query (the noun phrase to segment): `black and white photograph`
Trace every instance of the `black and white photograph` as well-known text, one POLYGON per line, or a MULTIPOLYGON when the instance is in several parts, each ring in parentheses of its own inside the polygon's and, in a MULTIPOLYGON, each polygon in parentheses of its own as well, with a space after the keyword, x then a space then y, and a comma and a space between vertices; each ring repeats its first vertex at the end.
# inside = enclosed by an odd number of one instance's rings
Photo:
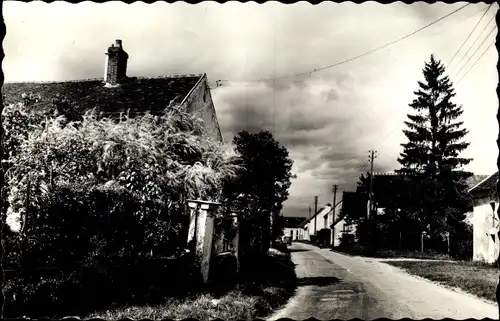
POLYGON ((500 313, 499 122, 497 27, 498 2, 425 3, 331 2, 200 2, 42 2, 4 1, 2 11, 6 32, 3 42, 2 125, 2 294, 0 318, 161 319, 233 320, 328 319, 499 319, 500 313))

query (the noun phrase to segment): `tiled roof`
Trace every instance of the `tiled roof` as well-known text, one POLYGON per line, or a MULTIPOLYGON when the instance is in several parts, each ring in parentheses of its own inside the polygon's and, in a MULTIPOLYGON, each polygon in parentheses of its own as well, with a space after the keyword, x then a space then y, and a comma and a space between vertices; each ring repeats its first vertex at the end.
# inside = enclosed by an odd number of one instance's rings
POLYGON ((475 174, 468 178, 466 182, 468 187, 471 188, 472 188, 490 176, 491 175, 477 175, 475 174))
POLYGON ((496 185, 499 177, 499 173, 497 170, 497 172, 491 175, 482 181, 477 184, 468 191, 473 194, 484 192, 492 193, 496 193, 496 185))
POLYGON ((67 99, 77 104, 82 113, 95 107, 100 111, 105 113, 114 112, 127 112, 130 108, 130 112, 161 111, 171 103, 180 103, 200 79, 204 75, 184 75, 182 76, 168 76, 153 78, 131 78, 119 86, 109 88, 105 87, 102 79, 96 79, 60 82, 37 82, 5 83, 2 90, 6 104, 20 102, 22 93, 40 95, 42 99, 40 108, 47 108, 53 99, 58 97, 67 99))
POLYGON ((284 217, 285 221, 285 223, 284 227, 287 228, 298 228, 302 222, 307 218, 304 217, 284 217))

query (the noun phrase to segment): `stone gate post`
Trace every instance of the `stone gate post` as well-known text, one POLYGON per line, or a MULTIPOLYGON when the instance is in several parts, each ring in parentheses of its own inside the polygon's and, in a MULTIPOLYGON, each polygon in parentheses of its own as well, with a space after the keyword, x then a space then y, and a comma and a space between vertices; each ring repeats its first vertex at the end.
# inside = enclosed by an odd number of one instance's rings
POLYGON ((190 209, 190 221, 188 235, 188 245, 192 244, 192 248, 189 250, 194 250, 197 263, 200 265, 201 273, 204 283, 207 283, 209 279, 209 272, 215 221, 215 211, 220 204, 217 203, 199 200, 188 200, 188 205, 190 209))

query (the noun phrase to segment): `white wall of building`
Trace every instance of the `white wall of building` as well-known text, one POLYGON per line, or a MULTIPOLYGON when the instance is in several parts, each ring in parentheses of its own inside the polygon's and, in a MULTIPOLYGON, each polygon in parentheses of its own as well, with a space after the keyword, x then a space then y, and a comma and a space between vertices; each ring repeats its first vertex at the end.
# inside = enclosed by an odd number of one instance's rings
POLYGON ((334 236, 334 246, 339 246, 340 244, 340 240, 344 234, 350 234, 355 235, 356 229, 356 228, 355 224, 347 225, 345 220, 341 220, 340 222, 336 224, 334 231, 335 235, 334 236))
POLYGON ((300 228, 299 233, 299 240, 310 240, 310 236, 309 236, 307 224, 304 227, 300 228))
POLYGON ((304 240, 310 240, 310 236, 314 235, 315 231, 314 226, 316 223, 316 234, 322 229, 326 228, 330 228, 331 223, 332 225, 333 219, 331 213, 331 206, 326 206, 316 215, 316 221, 313 216, 303 227, 299 233, 299 239, 304 240), (328 213, 326 220, 325 220, 324 216, 328 213))
POLYGON ((500 245, 498 232, 499 222, 497 211, 499 203, 494 201, 495 209, 488 203, 477 206, 474 207, 471 220, 473 225, 473 261, 480 261, 488 263, 494 263, 499 256, 500 250, 500 245))
POLYGON ((331 221, 331 206, 326 206, 316 215, 316 221, 313 217, 311 220, 311 224, 309 224, 310 228, 310 232, 309 230, 310 235, 314 235, 315 230, 314 229, 314 224, 316 224, 316 233, 325 228, 329 228, 329 225, 331 221), (329 214, 326 219, 324 218, 325 214, 329 214))
POLYGON ((284 228, 283 233, 284 233, 283 236, 286 236, 291 237, 292 240, 298 240, 301 232, 302 228, 284 228))

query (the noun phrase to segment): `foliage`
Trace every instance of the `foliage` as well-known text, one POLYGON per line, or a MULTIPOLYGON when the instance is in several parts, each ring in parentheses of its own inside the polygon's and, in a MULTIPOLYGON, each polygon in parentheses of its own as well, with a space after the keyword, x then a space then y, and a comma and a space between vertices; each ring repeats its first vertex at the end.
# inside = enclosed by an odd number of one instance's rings
MULTIPOLYGON (((361 244, 377 249, 401 247, 413 250, 420 248, 420 232, 425 231, 428 235, 424 246, 447 251, 444 235, 448 232, 452 234, 452 248, 467 238, 465 216, 471 201, 467 192, 467 181, 472 174, 464 171, 462 167, 468 164, 471 160, 459 156, 470 144, 463 141, 468 131, 463 128, 463 122, 458 120, 463 112, 461 107, 451 101, 455 94, 451 82, 447 76, 443 65, 432 56, 423 69, 425 81, 418 81, 419 88, 415 93, 416 97, 409 106, 415 112, 408 115, 407 128, 403 131, 409 142, 402 144, 403 151, 397 161, 402 165, 397 176, 374 176, 374 199, 385 207, 385 214, 381 216, 373 213, 368 220, 361 217, 350 217, 358 224, 357 235, 361 244)), ((368 195, 370 178, 368 174, 359 176, 357 195, 368 195)))
POLYGON ((420 201, 410 207, 409 211, 414 213, 422 228, 435 235, 451 229, 455 230, 460 228, 468 205, 467 188, 466 181, 472 174, 461 169, 472 160, 458 156, 470 145, 463 140, 468 132, 463 126, 463 121, 457 121, 463 113, 462 107, 455 104, 450 100, 456 95, 449 77, 444 75, 445 69, 441 62, 437 60, 431 55, 430 62, 426 63, 423 72, 425 81, 418 81, 419 88, 415 93, 416 97, 409 106, 414 110, 415 114, 408 114, 408 119, 405 123, 408 128, 404 132, 409 142, 402 144, 404 150, 398 160, 402 167, 399 171, 413 178, 414 183, 419 183, 412 196, 420 201))
POLYGON ((347 233, 343 233, 340 238, 339 241, 339 247, 342 248, 351 248, 355 243, 355 236, 352 234, 347 233))
POLYGON ((137 257, 155 251, 166 250, 171 255, 178 243, 171 240, 182 236, 185 229, 185 200, 189 198, 216 200, 220 197, 224 180, 236 175, 238 168, 220 145, 212 142, 204 132, 202 121, 171 106, 160 116, 147 115, 118 121, 112 119, 99 119, 95 113, 89 112, 79 121, 68 121, 64 116, 48 119, 31 130, 10 159, 13 165, 7 173, 8 185, 9 216, 18 217, 21 224, 20 233, 24 246, 35 250, 37 244, 49 244, 52 252, 58 249, 65 252, 77 236, 86 235, 93 247, 86 252, 95 254, 102 245, 98 240, 103 239, 115 245, 111 252, 105 251, 107 256, 112 255, 137 257), (113 231, 111 227, 116 220, 129 227, 123 231, 113 231))
POLYGON ((85 265, 77 269, 63 270, 46 270, 26 271, 26 273, 7 274, 7 280, 4 290, 7 299, 5 313, 5 317, 18 317, 24 315, 34 318, 45 317, 60 317, 70 315, 84 317, 86 313, 107 308, 111 305, 136 304, 159 304, 164 301, 166 296, 188 297, 192 292, 199 290, 193 282, 193 271, 189 269, 189 261, 183 258, 172 260, 143 260, 134 264, 125 264, 102 267, 85 265))
POLYGON ((280 221, 276 219, 282 209, 283 203, 288 197, 288 192, 293 176, 291 170, 293 162, 289 157, 287 149, 276 141, 271 133, 267 131, 262 131, 258 133, 250 133, 246 131, 242 131, 235 136, 233 140, 236 152, 240 155, 239 164, 241 169, 235 179, 226 181, 224 188, 224 201, 228 208, 241 214, 241 239, 251 240, 250 246, 265 253, 270 242, 270 238, 276 239, 282 232, 278 225, 280 221), (269 231, 271 216, 275 225, 272 237, 269 231))

